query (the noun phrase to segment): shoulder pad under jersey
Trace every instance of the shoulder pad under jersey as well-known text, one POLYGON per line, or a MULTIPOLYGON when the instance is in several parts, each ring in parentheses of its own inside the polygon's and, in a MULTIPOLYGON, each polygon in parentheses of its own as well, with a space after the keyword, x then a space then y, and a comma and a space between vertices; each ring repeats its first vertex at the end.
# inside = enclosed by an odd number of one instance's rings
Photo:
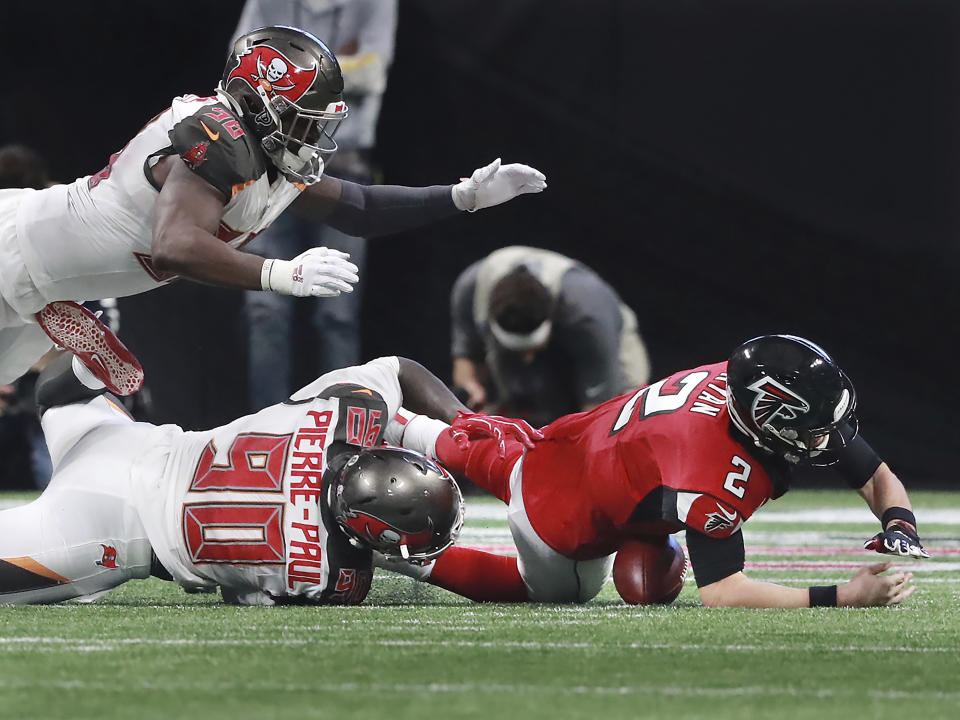
POLYGON ((194 172, 225 195, 228 200, 238 191, 261 176, 266 170, 266 157, 255 138, 249 134, 230 109, 219 103, 203 106, 194 114, 177 123, 169 132, 169 137, 174 150, 194 172))

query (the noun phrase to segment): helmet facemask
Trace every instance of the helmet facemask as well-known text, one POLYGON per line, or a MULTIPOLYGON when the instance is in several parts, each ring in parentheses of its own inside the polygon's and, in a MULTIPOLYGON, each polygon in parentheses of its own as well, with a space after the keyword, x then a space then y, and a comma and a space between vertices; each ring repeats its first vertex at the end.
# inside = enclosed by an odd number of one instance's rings
POLYGON ((778 428, 771 423, 765 424, 761 429, 761 441, 766 448, 780 455, 791 464, 815 467, 825 467, 836 463, 839 459, 841 451, 858 433, 858 422, 852 408, 839 419, 826 427, 810 428, 785 424, 778 428))
POLYGON ((264 110, 255 117, 256 128, 273 128, 261 137, 261 145, 275 166, 291 181, 313 184, 321 178, 325 165, 337 150, 334 136, 342 120, 347 117, 348 111, 346 103, 342 101, 330 103, 324 110, 309 110, 280 95, 268 96, 264 88, 258 87, 264 110))

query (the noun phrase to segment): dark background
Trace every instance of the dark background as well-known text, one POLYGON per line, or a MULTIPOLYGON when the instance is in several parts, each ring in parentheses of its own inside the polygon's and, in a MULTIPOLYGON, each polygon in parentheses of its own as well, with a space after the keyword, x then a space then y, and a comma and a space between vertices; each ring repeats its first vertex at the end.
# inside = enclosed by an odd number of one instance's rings
MULTIPOLYGON (((501 245, 519 243, 548 247, 581 259, 606 277, 637 312, 657 375, 724 358, 735 344, 760 333, 787 332, 807 336, 829 349, 858 385, 863 433, 909 484, 954 485, 954 457, 960 444, 952 343, 958 308, 959 3, 954 0, 516 0, 402 0, 396 56, 380 122, 378 159, 386 182, 413 185, 450 183, 497 156, 533 165, 546 173, 550 187, 542 194, 414 232, 372 241, 365 289, 364 355, 399 354, 416 358, 445 378, 449 375, 447 301, 453 279, 466 265, 501 245)), ((6 4, 0 26, 3 43, 0 143, 22 142, 40 149, 61 181, 94 172, 178 93, 208 94, 219 77, 242 3, 232 0, 6 4)), ((220 424, 246 411, 244 326, 240 293, 183 283, 122 301, 122 336, 144 362, 158 420, 195 428, 220 424)), ((305 323, 299 373, 311 378, 309 328, 305 323)))

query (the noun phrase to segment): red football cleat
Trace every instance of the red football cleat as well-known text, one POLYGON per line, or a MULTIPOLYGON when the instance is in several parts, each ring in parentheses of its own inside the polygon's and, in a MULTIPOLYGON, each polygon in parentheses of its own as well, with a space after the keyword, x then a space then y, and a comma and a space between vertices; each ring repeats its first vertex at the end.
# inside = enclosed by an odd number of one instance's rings
POLYGON ((112 393, 123 396, 136 392, 143 384, 144 375, 142 367, 131 351, 118 339, 114 333, 91 312, 84 307, 72 301, 59 301, 50 303, 34 315, 37 322, 54 343, 74 353, 105 386, 112 393))

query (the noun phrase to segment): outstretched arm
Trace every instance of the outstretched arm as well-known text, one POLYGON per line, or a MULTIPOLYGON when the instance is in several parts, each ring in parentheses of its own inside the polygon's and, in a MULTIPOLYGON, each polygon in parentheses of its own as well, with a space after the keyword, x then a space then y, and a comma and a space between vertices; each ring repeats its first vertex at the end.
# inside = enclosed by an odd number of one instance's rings
POLYGON ((161 161, 153 170, 155 180, 163 185, 156 204, 156 214, 151 252, 154 266, 161 272, 175 274, 202 283, 251 290, 268 290, 288 295, 329 297, 352 291, 351 283, 358 281, 356 266, 349 262, 346 254, 324 248, 312 248, 294 259, 268 259, 234 249, 216 236, 220 223, 226 198, 222 192, 190 170, 178 156, 170 156, 161 161))
POLYGON ((865 549, 874 550, 880 553, 921 558, 930 557, 923 548, 918 535, 917 524, 907 492, 901 481, 883 461, 862 436, 857 436, 846 447, 836 467, 851 487, 856 489, 875 515, 881 522, 882 530, 864 543, 865 549))
POLYGON ((522 194, 540 192, 546 187, 545 176, 529 166, 518 164, 501 165, 499 159, 456 184, 421 187, 382 185, 366 186, 327 176, 307 188, 292 205, 294 211, 313 220, 324 222, 349 235, 368 238, 400 232, 430 224, 463 211, 474 211, 502 203, 522 194))
POLYGON ((854 607, 898 604, 910 596, 916 588, 910 584, 913 574, 896 571, 886 575, 881 575, 892 566, 888 563, 880 563, 862 567, 850 581, 838 586, 797 588, 753 580, 744 574, 744 549, 742 533, 738 531, 727 538, 711 538, 693 530, 687 529, 687 544, 702 603, 708 607, 793 608, 821 606, 850 606, 854 607))
POLYGON ((752 580, 741 571, 700 589, 701 602, 708 607, 797 608, 816 606, 867 607, 898 604, 913 594, 916 588, 910 584, 914 574, 898 570, 886 575, 881 574, 891 568, 891 563, 878 563, 862 567, 851 580, 838 586, 803 588, 796 588, 752 580))
POLYGON ((151 252, 154 265, 159 270, 209 284, 246 289, 260 289, 260 274, 264 258, 236 250, 216 237, 227 198, 217 189, 190 170, 178 156, 170 156, 161 161, 154 170, 154 177, 163 184, 156 205, 156 215, 151 252))

